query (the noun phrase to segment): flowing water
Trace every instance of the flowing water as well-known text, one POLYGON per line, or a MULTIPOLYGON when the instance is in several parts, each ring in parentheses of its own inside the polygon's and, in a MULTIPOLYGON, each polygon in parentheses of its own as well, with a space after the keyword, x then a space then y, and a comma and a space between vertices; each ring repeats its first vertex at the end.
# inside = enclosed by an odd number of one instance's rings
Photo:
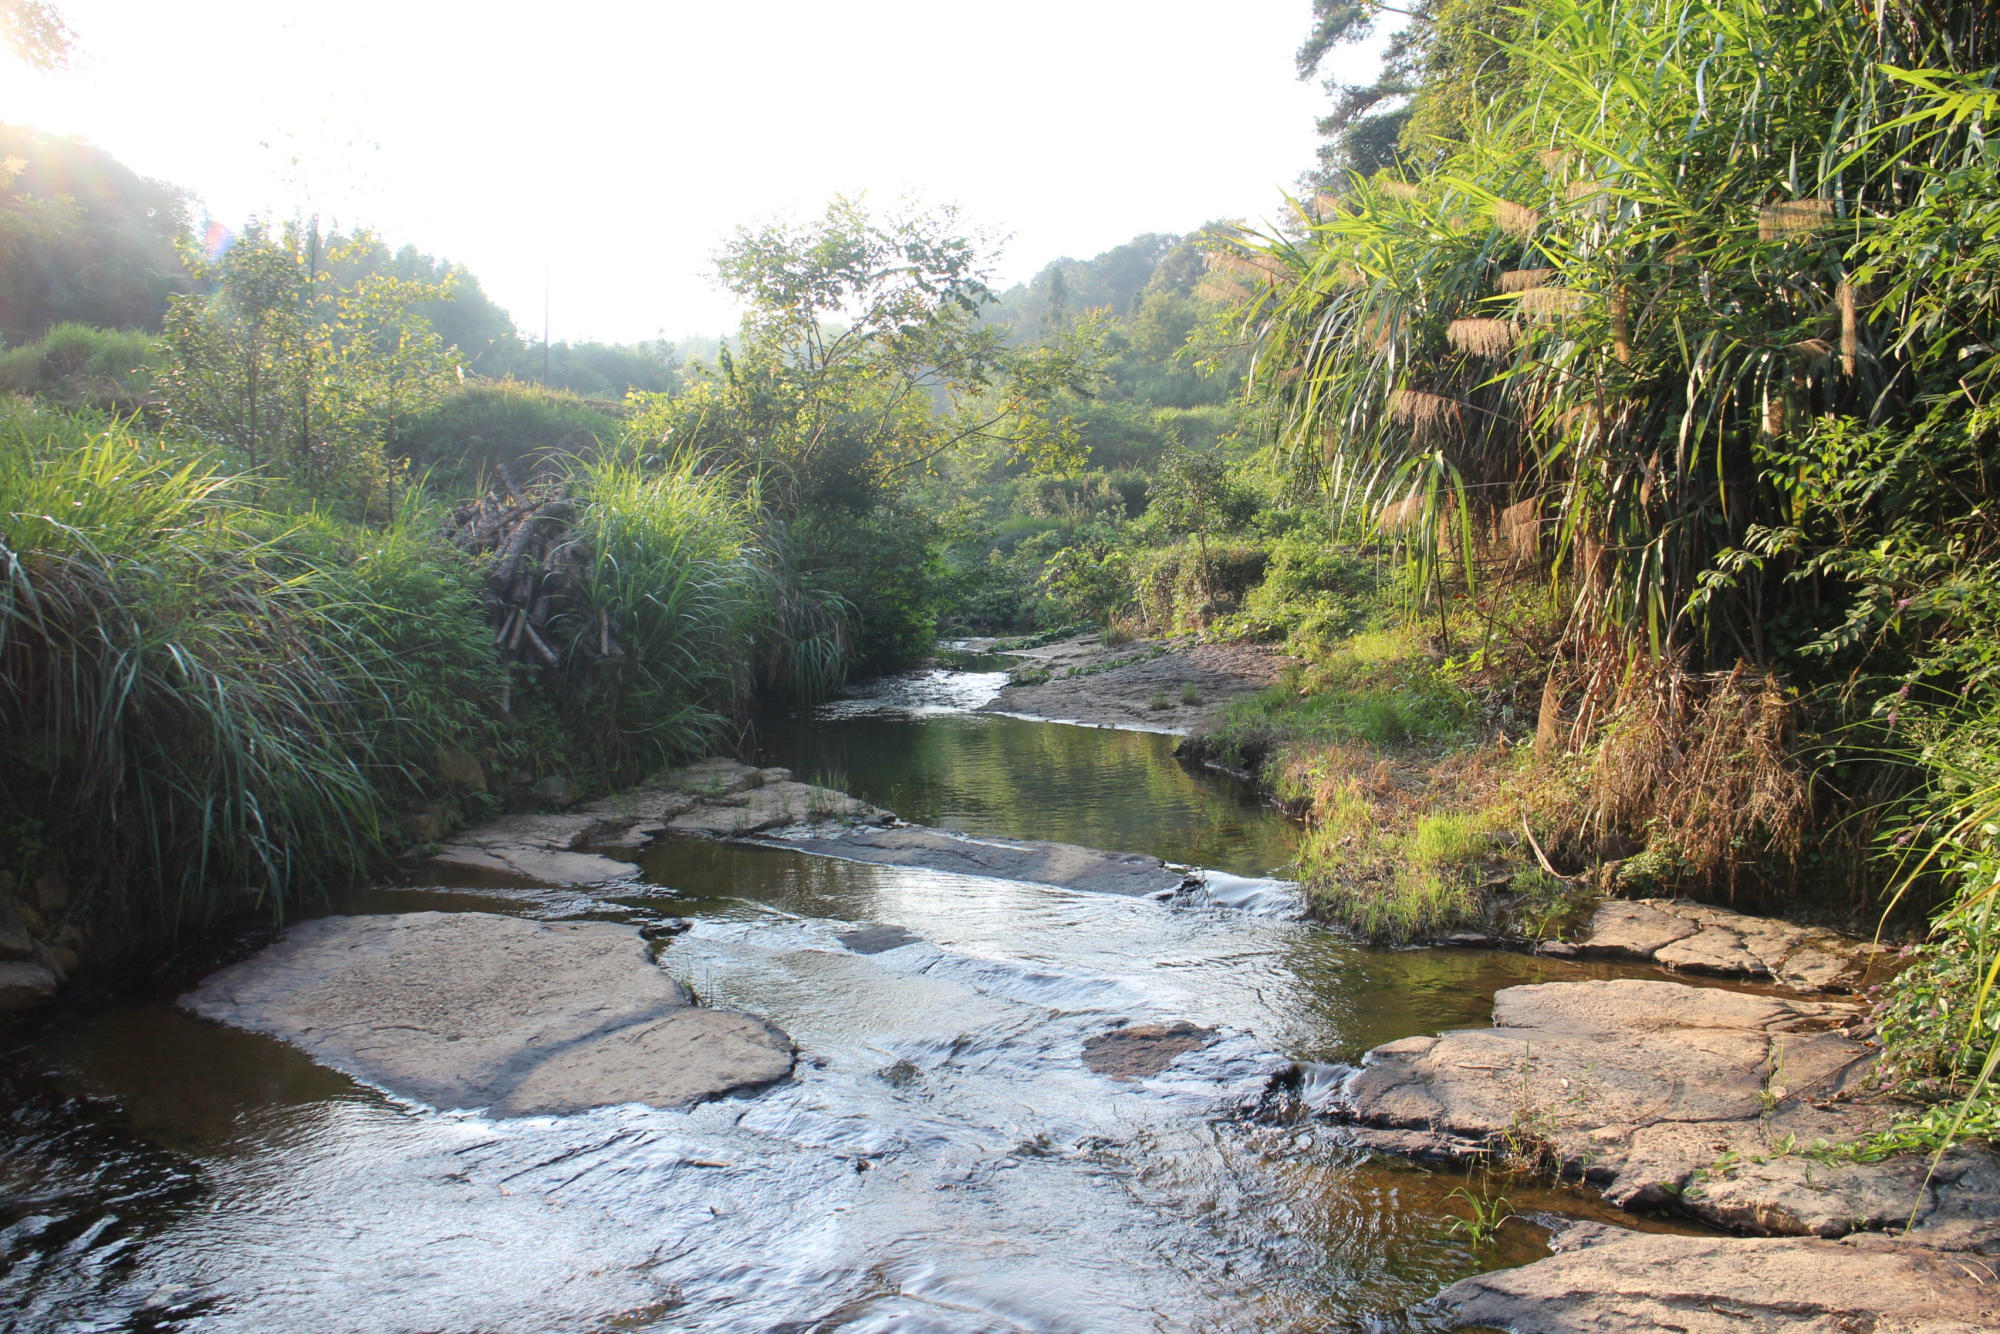
POLYGON ((674 840, 648 850, 643 881, 604 893, 406 886, 360 892, 341 911, 461 910, 695 922, 660 958, 706 1002, 768 1015, 801 1049, 797 1078, 765 1092, 674 1112, 633 1106, 513 1121, 415 1106, 321 1068, 285 1044, 185 1016, 162 994, 39 1017, 0 1041, 0 1330, 499 1334, 503 1331, 1308 1331, 1406 1327, 1406 1309, 1458 1276, 1535 1257, 1555 1216, 1605 1216, 1583 1193, 1499 1182, 1522 1219, 1477 1250, 1453 1227, 1466 1177, 1377 1160, 1348 1148, 1312 1107, 1334 1064, 1393 1037, 1483 1021, 1498 987, 1614 972, 1502 952, 1363 949, 1275 910, 1294 894, 1238 891, 1283 868, 1292 830, 1244 790, 1181 768, 1164 736, 970 714, 1000 678, 978 662, 894 680, 764 736, 765 757, 929 824, 1155 854, 1217 871, 1218 897, 1264 910, 1130 899, 807 856, 779 848, 674 840), (1085 1067, 1082 1043, 1118 1024, 1176 1020, 1215 1030, 1215 1041, 1148 1080, 1115 1080, 1085 1067), (863 954, 837 938, 862 923, 903 927, 907 944, 863 954))

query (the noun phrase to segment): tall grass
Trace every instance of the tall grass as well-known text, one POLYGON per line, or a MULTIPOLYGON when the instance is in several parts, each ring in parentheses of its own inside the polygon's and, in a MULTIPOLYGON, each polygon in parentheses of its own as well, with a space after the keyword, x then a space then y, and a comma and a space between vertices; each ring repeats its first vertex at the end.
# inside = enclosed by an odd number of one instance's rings
POLYGON ((233 499, 233 479, 122 422, 13 408, 0 421, 0 795, 13 825, 35 828, 40 845, 72 853, 66 870, 79 882, 144 886, 141 915, 172 918, 217 907, 242 893, 280 904, 292 889, 359 871, 382 841, 378 797, 355 751, 365 739, 336 655, 324 644, 312 573, 283 574, 267 565, 272 545, 254 530, 264 520, 233 499))
POLYGON ((755 655, 768 601, 752 544, 752 510, 730 473, 702 471, 696 459, 684 459, 657 469, 611 459, 585 463, 578 483, 583 505, 577 531, 594 556, 593 578, 585 600, 584 621, 565 636, 599 633, 607 644, 614 633, 624 653, 593 687, 589 707, 599 721, 598 746, 610 767, 629 769, 678 759, 721 735, 747 708, 755 655))

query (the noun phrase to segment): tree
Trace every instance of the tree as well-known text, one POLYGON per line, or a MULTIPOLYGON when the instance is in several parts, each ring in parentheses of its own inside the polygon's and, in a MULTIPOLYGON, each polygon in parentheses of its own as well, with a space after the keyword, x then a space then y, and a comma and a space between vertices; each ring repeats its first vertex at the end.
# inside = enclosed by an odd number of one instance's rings
POLYGON ((176 298, 167 313, 164 341, 169 364, 160 381, 172 414, 197 434, 239 452, 250 464, 290 478, 314 496, 376 509, 384 498, 390 475, 382 443, 401 421, 433 405, 457 380, 457 358, 415 308, 448 295, 450 286, 370 272, 345 285, 334 274, 355 248, 375 244, 368 234, 322 236, 316 221, 272 230, 253 225, 216 261, 194 263, 195 276, 210 292, 176 298))
POLYGON ((0 33, 18 58, 33 68, 47 70, 66 65, 73 43, 73 35, 54 6, 39 0, 0 0, 0 33))
POLYGON ((767 498, 786 510, 829 504, 864 511, 954 448, 993 444, 1034 463, 1056 465, 1074 451, 1074 428, 1048 408, 1055 395, 1083 384, 1088 370, 1088 334, 1042 347, 1015 349, 977 316, 989 299, 989 258, 978 239, 964 236, 953 208, 876 219, 857 202, 840 199, 813 222, 741 229, 718 259, 723 285, 749 302, 739 350, 723 350, 715 366, 693 370, 689 389, 677 396, 641 395, 640 433, 668 450, 710 453, 753 470, 767 487, 767 498))
POLYGON ((20 126, 0 126, 0 336, 13 343, 32 341, 54 325, 67 321, 117 328, 158 329, 169 296, 189 289, 189 278, 176 246, 188 231, 190 196, 178 187, 142 178, 93 145, 20 126))

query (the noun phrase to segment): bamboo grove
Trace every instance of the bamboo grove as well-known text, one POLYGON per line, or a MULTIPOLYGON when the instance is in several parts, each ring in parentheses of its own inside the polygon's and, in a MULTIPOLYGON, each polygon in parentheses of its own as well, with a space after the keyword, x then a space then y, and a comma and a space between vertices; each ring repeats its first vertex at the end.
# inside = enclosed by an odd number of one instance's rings
POLYGON ((1245 230, 1212 258, 1211 290, 1235 301, 1257 353, 1256 379, 1279 412, 1284 466, 1296 490, 1321 494, 1411 546, 1433 596, 1479 600, 1483 551, 1532 556, 1559 627, 1537 722, 1537 745, 1596 765, 1596 822, 1708 832, 1718 892, 1747 864, 1784 867, 1837 827, 1863 882, 1942 900, 1939 943, 1905 988, 1905 1041, 1931 1045, 1909 1064, 1951 1082, 1984 1071, 1996 1009, 1985 999, 2000 969, 1991 933, 1994 679, 2000 656, 2000 528, 1994 524, 1995 374, 2000 368, 2000 189, 1990 135, 1999 119, 2000 16, 1989 7, 1875 0, 1551 0, 1519 8, 1460 8, 1491 39, 1472 79, 1481 116, 1457 133, 1406 146, 1399 164, 1298 203, 1293 224, 1262 236, 1245 230), (1650 737, 1643 762, 1631 762, 1635 730, 1650 737))

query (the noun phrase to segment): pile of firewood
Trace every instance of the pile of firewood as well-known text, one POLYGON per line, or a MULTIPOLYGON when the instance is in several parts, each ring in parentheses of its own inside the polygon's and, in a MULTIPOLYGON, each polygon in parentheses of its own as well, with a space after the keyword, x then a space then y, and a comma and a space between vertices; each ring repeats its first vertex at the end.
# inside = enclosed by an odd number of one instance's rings
POLYGON ((488 556, 481 600, 502 662, 555 670, 567 662, 587 675, 592 668, 625 655, 615 636, 615 625, 602 609, 592 613, 587 601, 591 554, 574 524, 577 508, 565 482, 541 482, 522 489, 500 468, 500 484, 475 500, 458 505, 445 524, 445 537, 462 550, 488 556))

